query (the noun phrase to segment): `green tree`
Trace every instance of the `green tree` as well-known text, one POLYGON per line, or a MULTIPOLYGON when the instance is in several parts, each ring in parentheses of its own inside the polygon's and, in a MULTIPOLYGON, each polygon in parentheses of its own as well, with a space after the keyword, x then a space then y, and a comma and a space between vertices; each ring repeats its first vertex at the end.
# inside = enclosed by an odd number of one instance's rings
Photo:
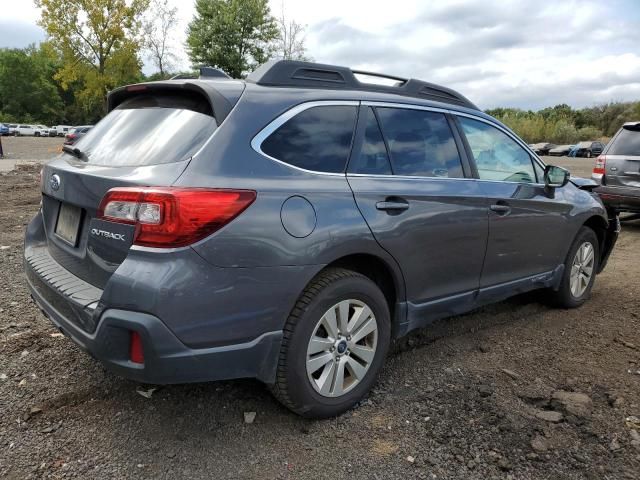
POLYGON ((196 65, 206 65, 220 68, 234 78, 239 78, 269 58, 273 42, 279 35, 277 23, 271 14, 267 0, 196 0, 196 13, 188 28, 187 48, 191 61, 196 65))
POLYGON ((54 77, 61 85, 63 89, 67 89, 73 84, 79 86, 75 99, 82 104, 82 109, 87 117, 94 117, 104 112, 104 100, 108 91, 116 86, 136 80, 140 75, 141 60, 137 57, 140 46, 139 32, 141 15, 148 6, 149 0, 60 0, 35 0, 35 5, 41 9, 40 25, 46 30, 52 44, 62 56, 62 65, 54 77))
POLYGON ((4 121, 11 120, 22 122, 34 122, 51 124, 56 122, 62 118, 63 103, 52 77, 56 69, 56 59, 48 44, 42 43, 38 48, 31 46, 25 49, 0 49, 0 113, 4 121))

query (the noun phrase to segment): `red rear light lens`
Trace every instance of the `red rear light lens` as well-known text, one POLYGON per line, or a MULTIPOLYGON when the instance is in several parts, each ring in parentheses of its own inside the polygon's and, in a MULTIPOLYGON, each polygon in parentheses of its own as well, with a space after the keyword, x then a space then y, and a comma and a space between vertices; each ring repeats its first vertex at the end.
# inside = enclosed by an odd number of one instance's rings
POLYGON ((593 170, 593 174, 605 174, 606 164, 606 155, 601 155, 597 157, 593 170))
POLYGON ((134 245, 163 248, 181 247, 194 243, 218 230, 242 213, 256 199, 256 192, 249 190, 208 189, 196 188, 149 187, 123 187, 109 190, 101 202, 98 213, 99 218, 116 222, 136 225, 134 245))
POLYGON ((140 364, 144 364, 144 353, 141 338, 139 333, 135 331, 130 331, 130 341, 129 356, 131 362, 140 364))

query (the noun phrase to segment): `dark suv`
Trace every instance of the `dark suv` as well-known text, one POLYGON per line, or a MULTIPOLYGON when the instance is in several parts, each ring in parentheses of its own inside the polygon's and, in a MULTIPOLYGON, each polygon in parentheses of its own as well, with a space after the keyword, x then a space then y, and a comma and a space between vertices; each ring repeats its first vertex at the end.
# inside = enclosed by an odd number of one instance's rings
POLYGON ((280 60, 263 65, 244 81, 215 76, 140 84, 117 89, 108 96, 108 115, 75 144, 45 166, 42 173, 42 208, 28 226, 25 243, 25 267, 31 292, 40 309, 67 335, 116 373, 145 383, 177 383, 253 377, 270 385, 277 398, 293 411, 312 418, 335 415, 354 405, 372 387, 391 341, 438 318, 453 315, 533 289, 543 289, 561 307, 577 307, 585 301, 617 238, 617 219, 609 219, 589 180, 573 179, 560 167, 545 166, 515 134, 453 90, 420 81, 393 78, 394 86, 365 83, 349 68, 280 60))
POLYGON ((607 206, 620 212, 640 213, 640 122, 626 122, 608 144, 603 152, 597 159, 592 174, 592 178, 602 185, 597 191, 607 206))

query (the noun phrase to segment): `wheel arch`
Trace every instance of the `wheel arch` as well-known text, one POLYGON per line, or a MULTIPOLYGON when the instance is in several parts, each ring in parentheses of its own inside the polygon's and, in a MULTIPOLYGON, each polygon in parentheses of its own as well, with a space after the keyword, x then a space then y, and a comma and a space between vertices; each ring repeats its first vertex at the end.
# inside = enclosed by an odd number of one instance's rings
POLYGON ((598 239, 599 253, 599 263, 597 273, 600 273, 604 267, 617 237, 617 233, 616 222, 609 221, 599 215, 593 215, 586 220, 582 225, 593 230, 598 239))
POLYGON ((406 311, 404 307, 405 301, 405 290, 404 279, 398 267, 392 265, 382 258, 376 255, 368 253, 356 253, 343 256, 326 265, 323 269, 339 267, 357 272, 367 277, 375 283, 381 290, 386 298, 390 313, 390 317, 394 326, 405 321, 406 311))

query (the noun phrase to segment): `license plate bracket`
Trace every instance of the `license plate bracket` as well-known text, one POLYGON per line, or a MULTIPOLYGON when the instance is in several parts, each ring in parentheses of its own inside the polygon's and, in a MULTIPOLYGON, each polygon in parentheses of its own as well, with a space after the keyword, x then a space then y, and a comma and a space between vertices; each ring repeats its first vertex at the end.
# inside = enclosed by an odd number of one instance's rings
POLYGON ((82 213, 82 209, 72 205, 62 203, 59 208, 57 221, 54 231, 55 235, 66 243, 73 247, 76 247, 77 243, 81 217, 82 213))

